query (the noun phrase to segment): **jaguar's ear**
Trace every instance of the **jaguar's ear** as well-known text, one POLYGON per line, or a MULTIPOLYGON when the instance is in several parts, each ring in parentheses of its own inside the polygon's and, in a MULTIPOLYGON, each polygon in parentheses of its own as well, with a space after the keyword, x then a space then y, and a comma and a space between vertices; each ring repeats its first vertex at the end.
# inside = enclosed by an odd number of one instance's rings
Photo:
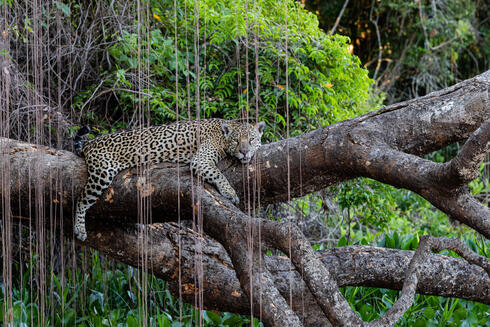
POLYGON ((231 133, 231 129, 230 125, 226 122, 224 122, 221 124, 221 128, 226 139, 227 138, 228 138, 231 133))
POLYGON ((258 123, 257 123, 255 127, 260 134, 263 134, 263 132, 265 128, 266 125, 265 122, 260 122, 258 123))

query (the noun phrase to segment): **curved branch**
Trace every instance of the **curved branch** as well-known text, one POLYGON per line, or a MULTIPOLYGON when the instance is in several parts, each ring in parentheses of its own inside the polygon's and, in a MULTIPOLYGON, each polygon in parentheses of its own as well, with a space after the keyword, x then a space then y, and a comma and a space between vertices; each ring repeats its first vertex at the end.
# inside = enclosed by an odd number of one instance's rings
POLYGON ((490 277, 490 261, 488 258, 481 256, 477 254, 472 251, 459 240, 442 237, 430 237, 431 249, 432 251, 439 252, 445 249, 454 251, 455 252, 467 261, 467 262, 478 266, 485 270, 490 277))
POLYGON ((490 148, 490 119, 482 124, 466 142, 460 152, 448 163, 441 168, 441 172, 439 174, 449 180, 456 186, 461 186, 466 184, 478 177, 479 173, 480 163, 484 160, 485 154, 489 152, 490 148))

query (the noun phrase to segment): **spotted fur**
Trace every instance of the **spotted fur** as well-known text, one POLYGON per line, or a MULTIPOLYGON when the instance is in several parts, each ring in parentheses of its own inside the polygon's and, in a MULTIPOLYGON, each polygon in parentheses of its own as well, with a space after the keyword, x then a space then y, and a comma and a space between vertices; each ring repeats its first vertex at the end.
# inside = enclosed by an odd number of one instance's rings
POLYGON ((225 197, 236 203, 240 202, 235 191, 215 164, 227 155, 236 157, 243 163, 248 163, 260 145, 265 123, 261 122, 253 126, 247 123, 215 119, 195 121, 188 120, 176 123, 113 133, 101 136, 84 144, 80 153, 85 159, 88 172, 88 178, 84 189, 77 203, 74 231, 77 238, 82 241, 86 240, 85 218, 86 212, 109 186, 117 174, 122 170, 144 164, 168 162, 190 163, 192 170, 199 173, 203 180, 215 185, 218 191, 225 197), (199 147, 197 140, 199 134, 199 147))

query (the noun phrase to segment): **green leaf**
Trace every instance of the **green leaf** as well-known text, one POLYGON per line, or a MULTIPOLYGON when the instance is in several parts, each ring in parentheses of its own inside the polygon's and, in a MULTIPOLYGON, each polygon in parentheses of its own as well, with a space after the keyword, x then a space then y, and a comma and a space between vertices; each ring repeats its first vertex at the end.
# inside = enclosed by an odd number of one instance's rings
POLYGON ((424 310, 424 316, 428 319, 430 319, 434 317, 435 315, 434 309, 431 307, 426 307, 424 310))
POLYGON ((386 247, 389 248, 395 248, 395 243, 394 239, 390 236, 391 235, 385 234, 385 239, 386 247))
POLYGON ((138 323, 136 318, 134 316, 130 315, 128 315, 127 318, 126 322, 128 327, 138 327, 138 323))
POLYGON ((70 8, 67 4, 56 1, 55 3, 58 9, 60 9, 66 17, 70 17, 71 16, 71 12, 70 8))
POLYGON ((348 242, 347 241, 346 237, 344 236, 343 236, 338 240, 337 245, 339 247, 346 246, 348 242))
POLYGON ((241 316, 234 314, 229 314, 229 317, 223 320, 222 324, 226 326, 235 326, 240 322, 245 322, 245 321, 241 316))
POLYGON ((362 319, 365 321, 369 320, 369 318, 371 314, 372 308, 371 306, 367 304, 363 304, 361 307, 361 308, 359 311, 360 314, 362 319))
POLYGON ((427 322, 424 320, 417 320, 413 325, 413 327, 425 327, 427 326, 427 322))
POLYGON ((169 327, 171 326, 171 322, 169 318, 164 314, 160 314, 157 319, 159 327, 169 327))
POLYGON ((213 322, 217 324, 221 324, 222 322, 221 316, 218 314, 211 311, 204 311, 203 315, 205 320, 208 322, 213 322))

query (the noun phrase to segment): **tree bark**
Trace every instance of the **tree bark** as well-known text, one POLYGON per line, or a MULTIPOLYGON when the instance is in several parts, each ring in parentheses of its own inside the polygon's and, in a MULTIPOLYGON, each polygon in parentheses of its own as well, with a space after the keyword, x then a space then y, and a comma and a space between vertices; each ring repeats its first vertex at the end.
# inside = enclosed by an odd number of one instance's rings
MULTIPOLYGON (((293 138, 265 145, 257 154, 253 165, 238 166, 230 158, 219 165, 242 199, 241 211, 207 185, 196 185, 196 179, 190 176, 188 168, 162 163, 148 172, 132 169, 118 175, 113 184, 88 214, 88 245, 137 267, 140 238, 130 227, 122 228, 121 223, 139 223, 143 206, 151 216, 150 222, 164 222, 195 218, 202 236, 197 236, 187 231, 182 235, 174 225, 144 225, 151 237, 145 240, 153 273, 169 281, 174 294, 178 294, 179 288, 176 271, 180 271, 184 281, 182 295, 198 291, 193 282, 192 259, 180 261, 179 268, 176 252, 195 254, 191 247, 199 241, 206 263, 204 295, 204 307, 232 311, 261 313, 266 324, 274 326, 298 326, 300 319, 306 326, 325 325, 326 317, 334 325, 364 325, 352 311, 338 290, 338 285, 366 285, 399 289, 406 279, 407 289, 415 289, 426 294, 453 296, 489 303, 488 258, 469 259, 480 268, 462 260, 427 254, 432 249, 441 250, 430 240, 417 256, 407 252, 360 247, 352 247, 332 250, 320 260, 302 234, 290 224, 248 218, 257 203, 266 204, 304 195, 348 179, 361 176, 368 177, 416 192, 447 214, 473 228, 486 237, 490 237, 490 210, 470 196, 465 184, 477 176, 480 163, 489 149, 490 109, 488 96, 490 71, 474 78, 421 98, 389 106, 375 112, 330 126, 293 138), (456 158, 443 165, 419 157, 455 142, 468 140, 456 158), (292 261, 265 257, 266 268, 262 265, 263 253, 267 248, 276 248, 288 254, 292 261), (289 295, 306 294, 303 306, 286 304, 289 295), (285 283, 285 271, 301 271, 301 278, 295 273, 293 282, 285 283), (223 253, 208 255, 219 248, 209 237, 216 239, 227 251, 229 258, 223 253), (448 275, 447 284, 432 279, 436 272, 448 275), (334 262, 325 259, 331 255, 342 258, 337 271, 334 262), (407 269, 412 256, 418 268, 407 269), (372 256, 359 258, 360 252, 368 252, 372 256), (348 271, 348 278, 339 271, 348 271), (354 262, 346 257, 358 257, 354 262), (405 275, 399 272, 412 271, 405 275)), ((62 218, 64 230, 70 233, 74 202, 85 182, 86 174, 83 160, 69 152, 0 138, 3 167, 9 170, 8 181, 4 181, 2 212, 11 211, 11 216, 40 219, 42 214, 36 204, 42 201, 45 209, 62 218), (34 193, 38 201, 29 201, 34 193)), ((394 311, 372 326, 396 317, 405 310, 394 311)))

